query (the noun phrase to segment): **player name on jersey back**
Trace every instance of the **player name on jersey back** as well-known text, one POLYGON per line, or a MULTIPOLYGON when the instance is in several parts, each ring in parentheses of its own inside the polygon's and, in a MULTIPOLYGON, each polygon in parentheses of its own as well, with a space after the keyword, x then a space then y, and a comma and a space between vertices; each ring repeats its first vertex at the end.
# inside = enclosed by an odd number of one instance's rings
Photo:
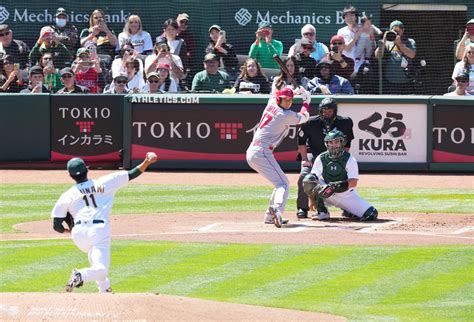
POLYGON ((101 185, 94 186, 94 185, 90 187, 80 188, 77 189, 83 194, 103 193, 105 193, 105 186, 101 185))

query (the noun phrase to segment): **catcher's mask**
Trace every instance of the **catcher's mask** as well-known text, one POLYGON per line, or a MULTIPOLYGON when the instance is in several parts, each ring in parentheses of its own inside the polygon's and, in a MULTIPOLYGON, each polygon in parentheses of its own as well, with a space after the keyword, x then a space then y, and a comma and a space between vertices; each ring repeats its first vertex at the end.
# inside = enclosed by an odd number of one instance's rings
POLYGON ((281 104, 281 100, 282 98, 289 99, 293 99, 294 95, 293 90, 292 90, 289 88, 286 87, 280 90, 279 90, 275 93, 276 97, 276 101, 277 105, 279 105, 281 104))
POLYGON ((329 157, 334 160, 335 160, 339 159, 342 155, 344 151, 344 147, 346 142, 346 136, 340 131, 336 129, 333 129, 333 130, 327 133, 324 139, 324 142, 329 154, 329 157))
POLYGON ((323 99, 319 105, 319 113, 321 118, 326 124, 331 125, 337 115, 337 104, 334 98, 330 97, 327 97, 323 99), (332 116, 328 118, 324 116, 324 110, 326 109, 331 109, 333 110, 333 114, 332 116))

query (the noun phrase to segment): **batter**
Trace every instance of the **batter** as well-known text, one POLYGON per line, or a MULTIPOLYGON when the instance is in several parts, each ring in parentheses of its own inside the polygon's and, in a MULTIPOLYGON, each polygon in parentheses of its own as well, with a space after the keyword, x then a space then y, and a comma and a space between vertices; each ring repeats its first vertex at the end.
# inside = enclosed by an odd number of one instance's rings
POLYGON ((265 214, 264 222, 268 224, 273 224, 279 228, 289 221, 283 220, 282 215, 285 209, 289 191, 289 181, 276 160, 273 154, 275 149, 288 134, 290 126, 305 123, 309 118, 309 106, 311 98, 309 93, 301 87, 297 90, 301 94, 303 101, 303 106, 299 112, 290 110, 293 102, 294 93, 292 89, 288 88, 284 88, 276 92, 274 97, 270 99, 263 113, 252 141, 246 152, 246 159, 251 168, 252 168, 272 183, 275 187, 269 201, 269 206, 265 214))
POLYGON ((119 189, 128 185, 129 181, 137 177, 145 171, 149 165, 157 161, 156 153, 148 152, 145 159, 140 165, 129 171, 120 171, 95 179, 87 179, 88 170, 84 161, 79 158, 74 158, 68 161, 67 166, 70 177, 78 183, 62 194, 52 210, 53 224, 54 230, 60 233, 71 230, 72 238, 76 246, 82 251, 88 254, 90 267, 81 269, 73 269, 70 279, 66 286, 66 291, 71 293, 74 288, 80 287, 86 282, 96 281, 100 293, 111 292, 110 283, 108 276, 110 265, 110 220, 109 216, 114 200, 115 194, 119 189), (70 229, 65 229, 63 223, 65 219, 70 229))

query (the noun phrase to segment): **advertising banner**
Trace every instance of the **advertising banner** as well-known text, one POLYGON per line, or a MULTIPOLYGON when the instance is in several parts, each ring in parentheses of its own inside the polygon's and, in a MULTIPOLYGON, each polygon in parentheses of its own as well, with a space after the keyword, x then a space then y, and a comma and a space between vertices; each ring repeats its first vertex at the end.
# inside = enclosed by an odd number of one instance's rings
MULTIPOLYGON (((147 151, 153 151, 158 154, 160 160, 178 160, 241 161, 245 162, 246 158, 245 154, 260 120, 265 104, 257 104, 231 103, 219 104, 156 104, 132 103, 132 160, 142 159, 147 151)), ((290 132, 273 154, 280 161, 295 161, 297 153, 296 133, 297 127, 290 127, 290 132)))
POLYGON ((461 163, 474 163, 474 106, 466 106, 454 105, 435 105, 433 108, 433 151, 432 162, 461 163))
POLYGON ((354 134, 355 138, 352 144, 350 152, 359 162, 396 163, 422 163, 427 162, 427 108, 426 104, 383 103, 358 104, 350 103, 340 103, 338 114, 351 117, 354 124, 354 134))
POLYGON ((120 161, 120 151, 123 145, 122 126, 122 115, 123 97, 118 95, 104 96, 84 95, 53 95, 51 98, 51 161, 58 161, 68 160, 72 157, 80 157, 88 161, 120 161))

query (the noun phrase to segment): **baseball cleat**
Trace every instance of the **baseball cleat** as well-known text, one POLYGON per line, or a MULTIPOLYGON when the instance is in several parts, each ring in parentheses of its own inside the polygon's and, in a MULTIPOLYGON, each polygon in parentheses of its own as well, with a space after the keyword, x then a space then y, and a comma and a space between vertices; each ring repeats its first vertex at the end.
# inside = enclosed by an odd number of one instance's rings
POLYGON ((312 220, 328 220, 330 218, 330 214, 327 212, 318 212, 314 214, 313 213, 312 220))
POLYGON ((308 218, 308 210, 304 209, 298 209, 298 210, 296 214, 297 218, 299 219, 303 219, 308 218))
MULTIPOLYGON (((264 222, 264 224, 274 224, 274 223, 273 219, 269 218, 271 219, 266 219, 264 222)), ((282 225, 287 224, 289 221, 289 219, 283 219, 282 217, 282 225)))
POLYGON ((358 217, 353 214, 345 210, 344 209, 341 215, 344 217, 349 218, 356 218, 358 217))
POLYGON ((275 206, 270 206, 268 209, 269 212, 272 217, 273 223, 277 228, 281 228, 283 223, 283 220, 279 211, 275 206))
POLYGON ((72 292, 74 288, 78 288, 82 286, 83 284, 83 282, 82 277, 80 273, 77 269, 73 269, 71 275, 71 276, 66 286, 66 292, 72 292))

